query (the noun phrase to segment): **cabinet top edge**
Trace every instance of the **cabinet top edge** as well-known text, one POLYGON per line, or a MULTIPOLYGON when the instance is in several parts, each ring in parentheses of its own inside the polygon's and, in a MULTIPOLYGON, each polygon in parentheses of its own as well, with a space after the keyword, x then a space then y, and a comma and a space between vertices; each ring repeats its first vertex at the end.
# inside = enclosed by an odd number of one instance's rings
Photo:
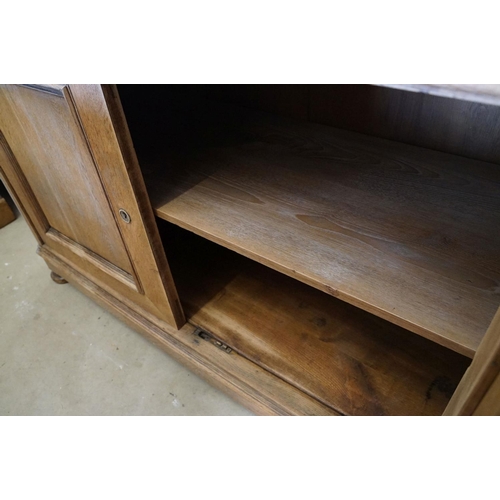
POLYGON ((64 96, 64 89, 68 84, 20 84, 20 86, 31 89, 40 91, 59 96, 64 96))
POLYGON ((375 84, 373 85, 427 94, 436 96, 456 99, 480 103, 490 105, 500 106, 500 84, 375 84))

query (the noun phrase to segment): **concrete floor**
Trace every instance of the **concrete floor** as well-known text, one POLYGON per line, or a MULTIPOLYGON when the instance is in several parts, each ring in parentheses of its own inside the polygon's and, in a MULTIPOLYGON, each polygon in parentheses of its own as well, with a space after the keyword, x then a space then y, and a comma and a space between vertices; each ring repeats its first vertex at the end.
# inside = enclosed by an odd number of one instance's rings
POLYGON ((193 374, 68 284, 58 286, 50 278, 48 269, 42 259, 36 255, 36 241, 23 219, 19 219, 0 230, 0 415, 250 415, 251 413, 193 374))

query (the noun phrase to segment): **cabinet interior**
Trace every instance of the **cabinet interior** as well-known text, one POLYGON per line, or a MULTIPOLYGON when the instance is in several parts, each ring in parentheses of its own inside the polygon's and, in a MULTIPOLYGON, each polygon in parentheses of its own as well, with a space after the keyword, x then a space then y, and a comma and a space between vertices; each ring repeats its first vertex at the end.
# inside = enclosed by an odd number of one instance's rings
POLYGON ((214 337, 245 357, 340 413, 350 415, 440 415, 471 360, 465 357, 260 264, 170 223, 159 221, 160 232, 169 250, 169 262, 183 308, 190 322, 210 332, 214 337))
POLYGON ((440 414, 474 354, 500 302, 500 234, 497 229, 500 212, 500 171, 492 131, 500 129, 500 117, 497 107, 370 86, 118 86, 122 103, 179 294, 189 321, 207 330, 244 356, 340 412, 348 414, 440 414))

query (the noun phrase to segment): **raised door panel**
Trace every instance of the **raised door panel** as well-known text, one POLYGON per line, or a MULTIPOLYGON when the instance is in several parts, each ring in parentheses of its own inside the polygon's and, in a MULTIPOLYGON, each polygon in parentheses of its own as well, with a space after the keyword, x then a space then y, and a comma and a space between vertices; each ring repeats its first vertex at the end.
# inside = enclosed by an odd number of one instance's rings
POLYGON ((5 99, 2 106, 2 131, 48 223, 54 234, 61 234, 98 255, 110 263, 132 275, 133 269, 111 210, 82 129, 75 119, 75 110, 69 90, 65 88, 48 91, 10 85, 4 93, 5 99))
POLYGON ((49 252, 77 269, 116 295, 131 306, 137 305, 155 318, 175 326, 183 325, 184 320, 167 262, 159 238, 118 97, 113 87, 96 85, 7 85, 0 89, 0 163, 7 181, 38 238, 42 254, 49 252), (124 220, 119 215, 122 208, 131 220, 124 220))

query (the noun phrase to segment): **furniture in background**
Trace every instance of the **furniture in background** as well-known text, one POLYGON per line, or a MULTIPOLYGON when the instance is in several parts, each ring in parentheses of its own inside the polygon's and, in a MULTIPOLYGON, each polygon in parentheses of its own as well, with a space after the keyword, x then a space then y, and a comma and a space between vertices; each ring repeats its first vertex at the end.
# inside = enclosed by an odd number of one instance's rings
POLYGON ((4 227, 5 226, 11 222, 15 220, 16 217, 15 217, 14 213, 10 207, 5 199, 0 195, 0 228, 4 227))

